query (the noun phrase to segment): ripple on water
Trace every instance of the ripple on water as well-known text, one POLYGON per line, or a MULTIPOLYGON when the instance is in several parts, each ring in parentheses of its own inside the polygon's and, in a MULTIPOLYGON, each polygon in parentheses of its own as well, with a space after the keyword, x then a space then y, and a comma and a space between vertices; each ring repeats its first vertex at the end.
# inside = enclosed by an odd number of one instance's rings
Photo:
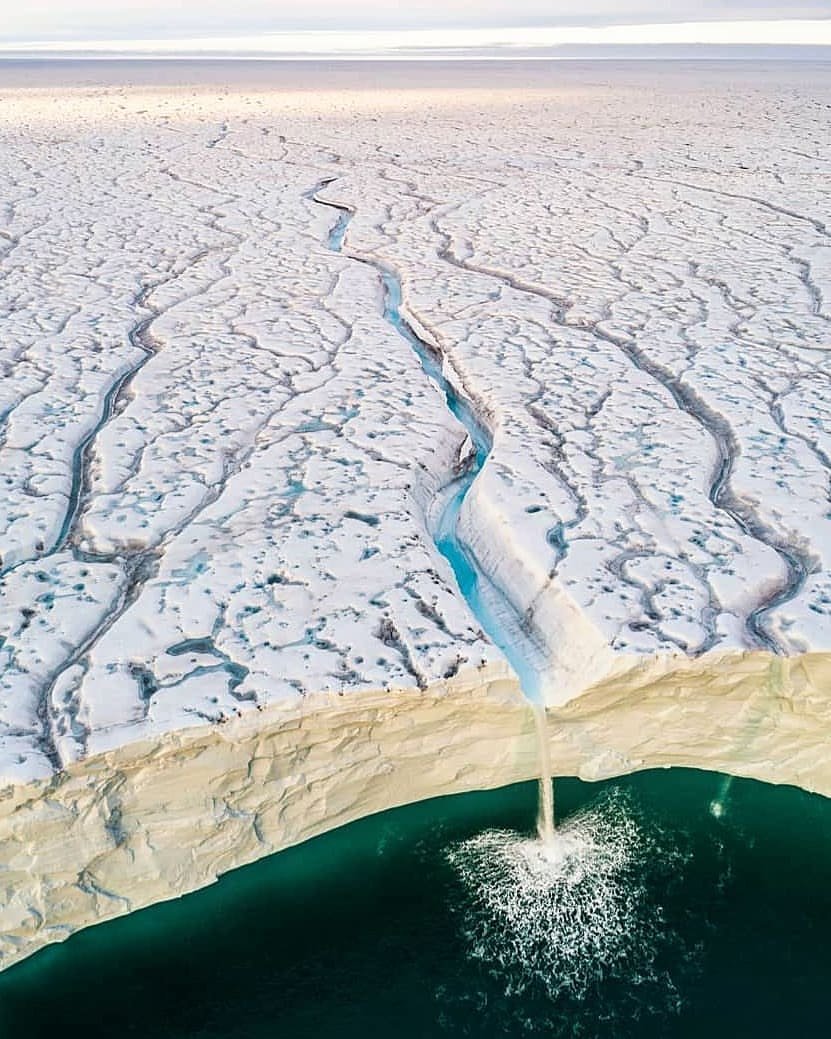
POLYGON ((664 1013, 681 1009, 677 986, 679 962, 693 965, 697 949, 688 947, 665 918, 659 898, 682 872, 690 853, 679 846, 677 832, 669 840, 660 829, 640 818, 625 794, 611 793, 562 822, 552 843, 501 829, 484 832, 452 847, 447 855, 462 885, 458 909, 469 958, 482 964, 491 978, 501 982, 506 996, 535 1002, 535 1021, 540 1024, 539 1003, 547 1003, 568 1035, 581 1035, 579 1007, 590 1003, 592 1020, 631 1019, 645 1013, 664 1013), (561 1015, 568 1010, 568 1025, 561 1015))

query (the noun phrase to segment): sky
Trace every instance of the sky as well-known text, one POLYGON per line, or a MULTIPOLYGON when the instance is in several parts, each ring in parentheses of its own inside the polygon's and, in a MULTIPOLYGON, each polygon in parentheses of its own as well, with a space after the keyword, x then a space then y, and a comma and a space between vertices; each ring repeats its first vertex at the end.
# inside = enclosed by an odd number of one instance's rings
POLYGON ((351 48, 451 47, 524 46, 528 40, 547 47, 567 43, 697 42, 734 43, 754 42, 831 43, 831 0, 785 3, 780 0, 547 0, 311 0, 305 3, 289 0, 123 0, 9 0, 0 20, 0 49, 26 48, 34 43, 44 47, 91 47, 105 50, 118 45, 146 47, 156 41, 165 48, 267 50, 338 49, 338 41, 351 48), (520 30, 544 28, 545 38, 520 30), (494 32, 513 29, 515 38, 494 32), (307 33, 324 33, 328 36, 308 37, 307 33))

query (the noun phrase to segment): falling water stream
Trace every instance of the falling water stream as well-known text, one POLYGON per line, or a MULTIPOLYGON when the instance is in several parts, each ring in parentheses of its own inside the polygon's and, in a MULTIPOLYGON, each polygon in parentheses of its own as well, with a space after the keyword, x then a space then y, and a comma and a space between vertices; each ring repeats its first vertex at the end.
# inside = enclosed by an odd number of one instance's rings
POLYGON ((546 848, 553 849, 555 845, 555 822, 554 785, 547 734, 547 721, 544 706, 535 703, 534 714, 537 728, 539 752, 540 789, 538 821, 537 825, 539 837, 546 848))
MULTIPOLYGON (((470 452, 464 469, 446 489, 432 534, 437 548, 451 566, 461 593, 489 638, 502 651, 517 675, 524 693, 533 706, 538 745, 540 784, 539 836, 546 846, 553 848, 555 823, 553 781, 547 735, 546 716, 540 688, 540 668, 533 665, 540 651, 533 645, 514 608, 502 591, 479 565, 474 552, 459 534, 459 516, 468 492, 489 458, 493 446, 490 432, 477 415, 473 406, 445 374, 440 356, 419 336, 401 312, 402 298, 401 282, 396 273, 380 262, 352 254, 351 259, 376 269, 383 288, 383 313, 386 320, 414 351, 424 372, 441 391, 449 410, 466 430, 470 443, 470 452)), ((307 195, 311 200, 336 212, 337 220, 329 232, 327 244, 332 251, 342 254, 346 232, 354 214, 345 206, 319 199, 318 194, 331 180, 316 185, 307 195)))

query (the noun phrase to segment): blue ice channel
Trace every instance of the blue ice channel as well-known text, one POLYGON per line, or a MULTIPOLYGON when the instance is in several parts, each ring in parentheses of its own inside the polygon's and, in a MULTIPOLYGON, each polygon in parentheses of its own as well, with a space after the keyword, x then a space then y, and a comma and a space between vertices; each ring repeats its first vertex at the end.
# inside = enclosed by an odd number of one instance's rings
MULTIPOLYGON (((383 289, 383 316, 414 351, 423 370, 443 394, 447 407, 467 431, 474 449, 466 469, 448 486, 438 521, 431 534, 439 551, 451 566, 460 592, 485 633, 504 655, 517 675, 525 696, 534 701, 541 701, 540 671, 532 665, 527 652, 529 637, 516 610, 501 590, 480 566, 472 550, 459 536, 459 514, 469 490, 488 460, 492 447, 491 433, 478 417, 469 401, 460 395, 444 374, 440 358, 415 332, 401 312, 402 292, 400 280, 395 273, 383 265, 360 257, 350 257, 377 270, 383 289)), ((314 202, 337 211, 338 217, 328 236, 327 245, 333 252, 342 253, 347 230, 353 214, 343 207, 320 200, 312 193, 314 202)))

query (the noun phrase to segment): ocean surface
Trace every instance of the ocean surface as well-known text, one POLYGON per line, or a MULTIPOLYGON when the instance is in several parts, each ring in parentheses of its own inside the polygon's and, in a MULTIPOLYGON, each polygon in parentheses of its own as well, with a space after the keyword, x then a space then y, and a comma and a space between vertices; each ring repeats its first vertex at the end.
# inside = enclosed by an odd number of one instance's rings
POLYGON ((555 785, 562 855, 549 863, 534 838, 537 784, 438 799, 367 818, 226 876, 209 889, 85 931, 0 975, 0 1035, 5 1039, 137 1036, 159 1039, 260 1039, 315 1037, 543 1036, 630 1039, 805 1039, 828 1036, 831 1013, 831 801, 796 790, 681 769, 646 773, 598 785, 562 778, 555 785))

